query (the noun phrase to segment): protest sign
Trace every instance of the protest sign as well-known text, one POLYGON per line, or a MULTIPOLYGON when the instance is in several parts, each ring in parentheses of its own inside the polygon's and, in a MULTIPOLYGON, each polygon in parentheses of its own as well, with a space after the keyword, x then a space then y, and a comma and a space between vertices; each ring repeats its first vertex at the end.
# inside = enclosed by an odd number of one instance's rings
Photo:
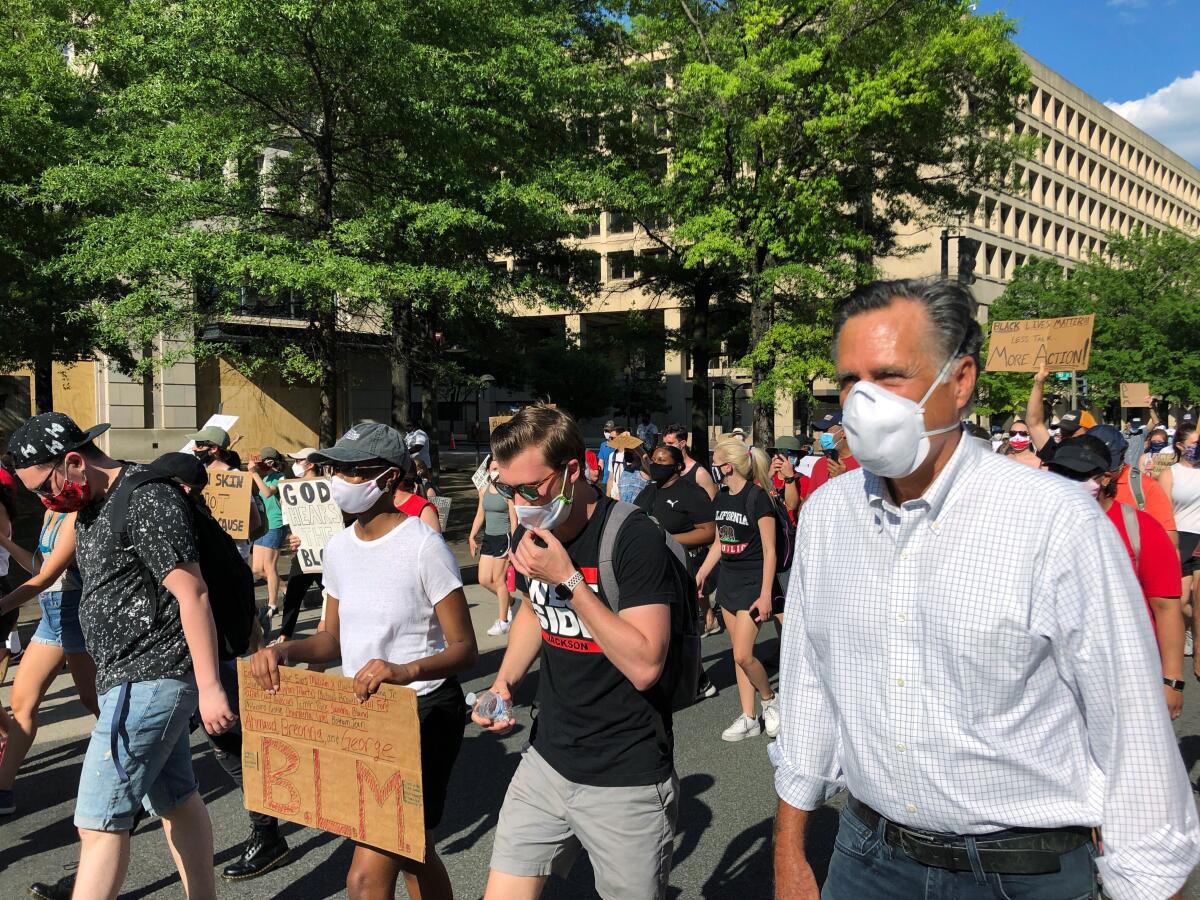
POLYGON ((504 416, 495 416, 489 417, 489 433, 494 432, 496 428, 512 419, 513 415, 508 415, 504 416))
POLYGON ((441 530, 443 534, 447 531, 449 513, 452 502, 451 498, 442 496, 436 496, 430 500, 437 510, 439 517, 441 530))
POLYGON ((245 808, 336 834, 423 862, 425 855, 420 735, 415 692, 408 688, 385 684, 364 704, 353 693, 353 679, 280 666, 280 689, 273 695, 263 691, 251 673, 249 660, 238 661, 239 673, 245 808))
POLYGON ((488 482, 488 468, 492 457, 488 454, 472 476, 472 482, 477 490, 482 490, 488 482))
MULTIPOLYGON (((221 428, 228 433, 238 420, 238 416, 217 414, 210 416, 203 427, 208 427, 213 426, 221 428)), ((180 452, 191 452, 194 447, 194 442, 188 441, 180 450, 180 452)))
POLYGON ((1049 371, 1084 371, 1088 368, 1092 339, 1094 315, 1035 320, 1014 320, 993 322, 985 369, 989 371, 1037 372, 1044 364, 1049 371))
POLYGON ((640 448, 644 446, 642 440, 636 436, 628 435, 620 435, 608 441, 609 446, 617 450, 623 450, 640 448))
POLYGON ((235 539, 244 540, 249 538, 249 518, 253 480, 251 474, 234 471, 209 471, 209 482, 203 493, 208 508, 223 530, 235 539))
POLYGON ((1151 403, 1150 391, 1148 383, 1120 383, 1120 405, 1124 408, 1136 408, 1149 407, 1151 403))
POLYGON ((324 548, 332 537, 344 529, 342 513, 332 498, 329 478, 315 479, 285 480, 277 484, 284 524, 302 541, 296 555, 304 573, 322 572, 322 556, 324 548))

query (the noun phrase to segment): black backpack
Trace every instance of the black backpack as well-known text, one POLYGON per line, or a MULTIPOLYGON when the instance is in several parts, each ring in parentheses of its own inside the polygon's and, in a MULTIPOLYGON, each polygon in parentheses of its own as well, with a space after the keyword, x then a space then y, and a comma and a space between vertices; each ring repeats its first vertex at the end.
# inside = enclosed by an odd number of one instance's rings
MULTIPOLYGON (((670 608, 670 641, 666 662, 655 689, 665 696, 673 712, 695 704, 701 669, 701 630, 694 578, 689 574, 684 547, 658 526, 669 552, 668 559, 677 587, 670 608)), ((619 530, 632 515, 645 515, 644 511, 629 503, 614 501, 609 506, 602 528, 599 547, 599 583, 605 600, 614 611, 619 610, 620 590, 613 562, 613 556, 619 530)))
MULTIPOLYGON (((182 490, 176 474, 164 467, 156 469, 157 461, 144 470, 124 477, 113 494, 111 519, 113 529, 122 545, 129 546, 128 514, 131 497, 137 488, 154 483, 165 483, 180 491, 188 508, 199 557, 200 570, 208 589, 209 601, 217 632, 219 659, 232 661, 248 652, 257 612, 252 571, 239 553, 236 543, 220 526, 204 504, 199 489, 189 494, 182 490)), ((158 583, 147 567, 143 573, 152 606, 152 621, 157 613, 158 583)))
POLYGON ((749 521, 750 498, 753 490, 764 490, 771 504, 775 519, 775 527, 776 573, 789 571, 793 561, 795 544, 795 529, 785 505, 779 496, 771 491, 767 491, 755 484, 750 484, 743 492, 743 508, 749 521))

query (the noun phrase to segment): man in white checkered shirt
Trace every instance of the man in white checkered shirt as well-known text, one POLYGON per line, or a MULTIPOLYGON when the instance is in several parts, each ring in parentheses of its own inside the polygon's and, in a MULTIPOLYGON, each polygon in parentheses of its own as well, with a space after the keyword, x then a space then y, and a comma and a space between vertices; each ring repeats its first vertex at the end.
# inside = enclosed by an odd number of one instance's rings
POLYGON ((1117 900, 1160 900, 1174 895, 1200 857, 1200 829, 1190 787, 1163 702, 1159 661, 1141 593, 1116 531, 1091 498, 1076 485, 1007 460, 964 436, 956 424, 972 402, 982 337, 968 289, 941 280, 869 284, 840 305, 835 316, 836 360, 849 445, 863 467, 820 488, 802 510, 788 595, 781 664, 782 732, 771 750, 779 802, 775 848, 776 895, 779 900, 819 896, 803 843, 809 814, 844 784, 850 791, 822 895, 827 900, 1067 900, 1100 896, 1096 868, 1106 894, 1117 900), (1091 829, 1100 828, 1104 854, 1097 856, 1091 829))

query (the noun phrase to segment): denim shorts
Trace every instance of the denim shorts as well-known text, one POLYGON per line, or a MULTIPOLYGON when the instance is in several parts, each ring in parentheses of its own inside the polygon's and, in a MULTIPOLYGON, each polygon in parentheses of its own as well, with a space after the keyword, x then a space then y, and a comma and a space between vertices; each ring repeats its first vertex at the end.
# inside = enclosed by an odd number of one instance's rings
POLYGON ((139 802, 151 814, 162 816, 172 811, 199 789, 192 767, 189 722, 198 705, 198 692, 193 676, 132 683, 124 716, 118 708, 122 687, 113 687, 100 698, 100 714, 89 743, 82 768, 74 822, 79 829, 111 832, 130 831, 139 802), (128 777, 123 782, 111 752, 113 727, 117 729, 117 758, 128 777))
POLYGON ((81 592, 77 590, 69 591, 48 591, 41 594, 39 600, 42 612, 41 619, 31 641, 61 648, 68 654, 87 653, 79 618, 79 607, 81 592))
POLYGON ((284 545, 288 530, 286 526, 282 526, 275 528, 271 528, 260 537, 253 542, 255 546, 259 546, 277 550, 281 549, 284 545))

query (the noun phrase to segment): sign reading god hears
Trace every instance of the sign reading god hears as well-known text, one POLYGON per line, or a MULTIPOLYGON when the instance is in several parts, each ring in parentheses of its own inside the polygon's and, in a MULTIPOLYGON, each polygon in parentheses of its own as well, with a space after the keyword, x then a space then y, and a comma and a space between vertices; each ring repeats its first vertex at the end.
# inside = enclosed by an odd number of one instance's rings
POLYGON ((246 472, 228 471, 209 471, 209 482, 202 493, 210 511, 223 530, 235 539, 244 540, 249 538, 249 519, 251 502, 252 476, 246 472))
POLYGON ((992 323, 991 336, 985 367, 987 371, 1036 372, 1044 365, 1049 371, 1085 371, 1088 367, 1093 333, 1094 315, 1051 319, 996 321, 992 323))
POLYGON ((341 511, 332 497, 329 478, 314 479, 284 480, 278 484, 281 509, 284 522, 301 541, 297 556, 303 572, 308 573, 322 572, 323 549, 331 539, 345 528, 341 511))
POLYGON ((419 726, 415 691, 385 683, 364 705, 352 694, 353 679, 280 666, 280 690, 273 696, 260 689, 247 660, 239 660, 244 796, 247 809, 337 834, 368 845, 421 861, 426 858, 419 726))

